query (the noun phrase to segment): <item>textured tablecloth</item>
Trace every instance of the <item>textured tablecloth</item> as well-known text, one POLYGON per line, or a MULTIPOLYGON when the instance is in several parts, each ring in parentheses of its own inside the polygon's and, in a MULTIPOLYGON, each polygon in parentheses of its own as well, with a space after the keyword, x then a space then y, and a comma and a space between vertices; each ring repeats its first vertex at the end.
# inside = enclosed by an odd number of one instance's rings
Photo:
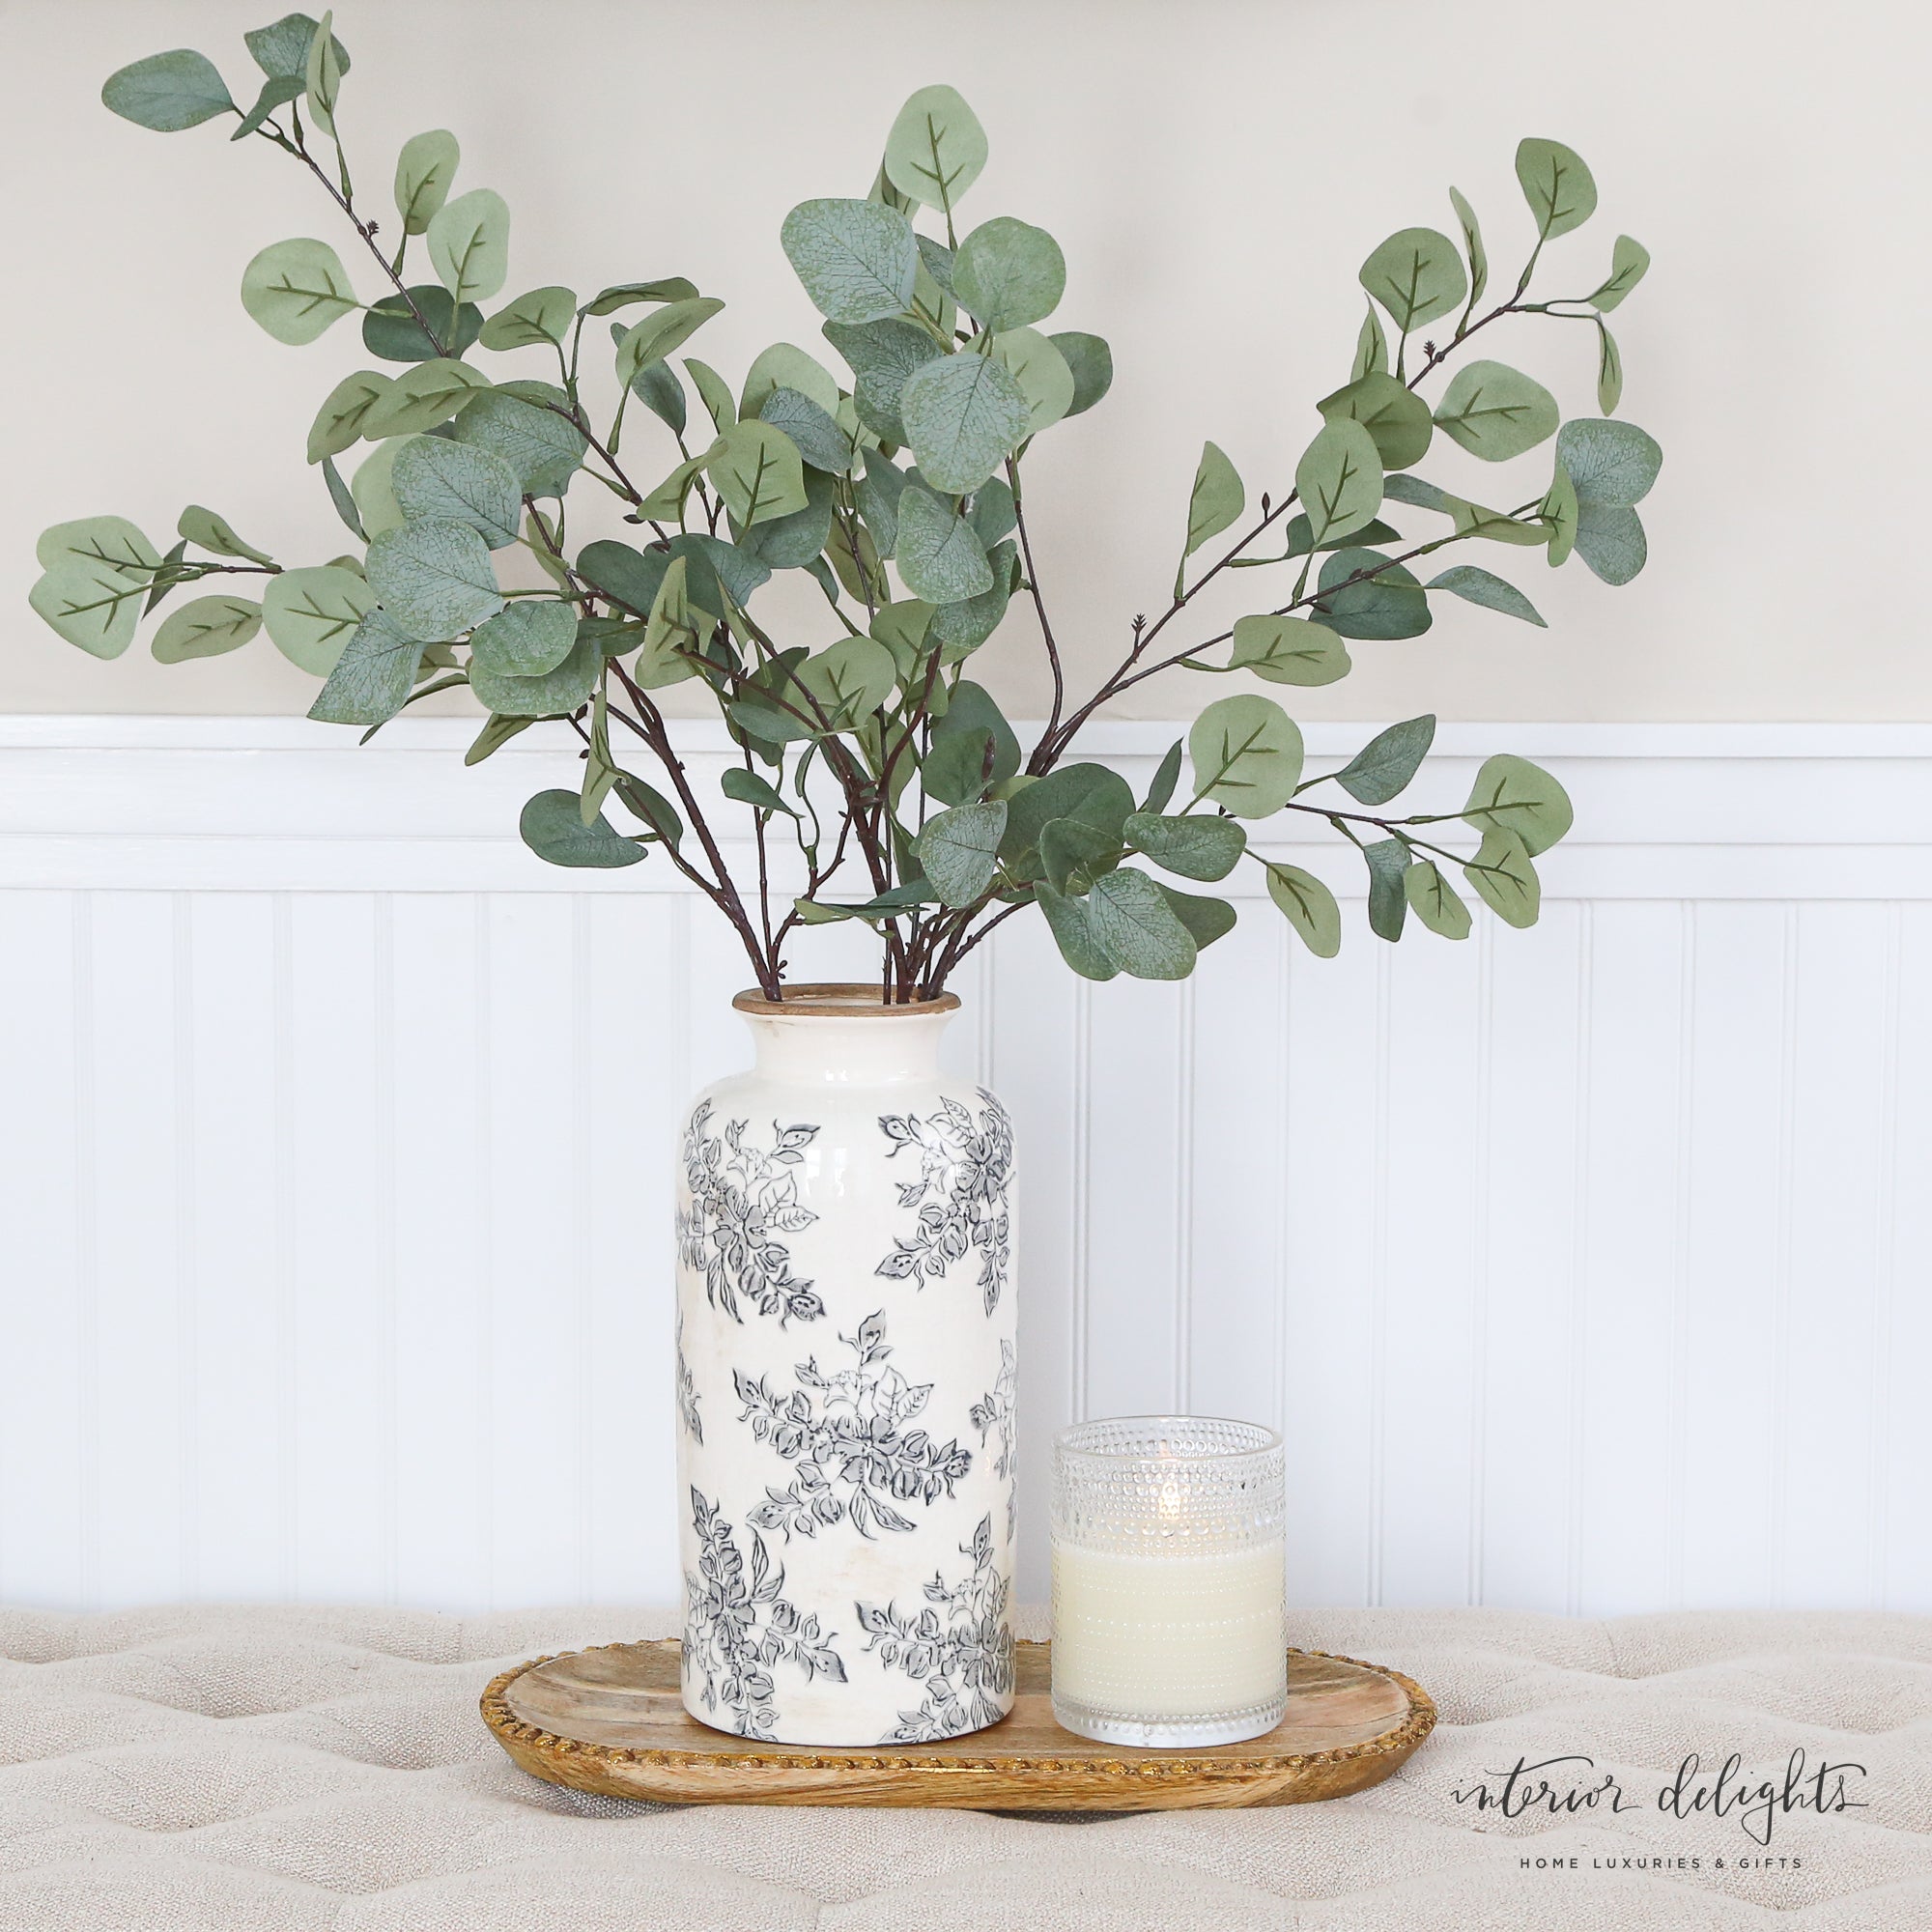
POLYGON ((192 1608, 88 1617, 0 1611, 0 1932, 1411 1932, 1788 1928, 1820 1932, 1927 1932, 1932 1926, 1932 1618, 1873 1614, 1701 1614, 1580 1621, 1483 1611, 1297 1613, 1295 1641, 1400 1666, 1435 1694, 1438 1730, 1395 1778, 1354 1799, 1278 1809, 1044 1820, 966 1812, 654 1806, 574 1795, 519 1774, 479 1724, 476 1696, 498 1668, 533 1653, 668 1632, 665 1612, 557 1611, 466 1619, 386 1610, 192 1608), (1688 1751, 1713 1770, 1732 1750, 1754 1776, 1781 1776, 1795 1749, 1865 1768, 1848 1786, 1866 1808, 1777 1817, 1768 1849, 1729 1818, 1676 1821, 1654 1804, 1688 1751), (1574 1752, 1616 1776, 1634 1807, 1615 1817, 1482 1814, 1452 1797, 1516 1763, 1574 1752))

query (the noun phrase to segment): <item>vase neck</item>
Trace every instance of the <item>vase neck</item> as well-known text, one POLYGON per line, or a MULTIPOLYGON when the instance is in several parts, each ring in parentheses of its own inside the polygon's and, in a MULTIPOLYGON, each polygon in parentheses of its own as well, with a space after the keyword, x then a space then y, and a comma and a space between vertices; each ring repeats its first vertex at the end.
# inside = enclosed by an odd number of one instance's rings
POLYGON ((882 1009, 861 1014, 808 1010, 786 1015, 767 1009, 744 1013, 754 1043, 756 1071, 761 1077, 787 1085, 869 1087, 903 1082, 929 1081, 937 1076, 939 1042, 955 1008, 949 1006, 913 1010, 882 1009))

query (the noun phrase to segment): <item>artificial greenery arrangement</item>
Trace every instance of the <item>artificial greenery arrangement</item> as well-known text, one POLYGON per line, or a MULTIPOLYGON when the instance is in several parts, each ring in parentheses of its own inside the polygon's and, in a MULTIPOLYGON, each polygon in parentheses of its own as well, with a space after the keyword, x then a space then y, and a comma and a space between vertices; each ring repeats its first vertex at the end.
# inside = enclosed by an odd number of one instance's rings
POLYGON ((445 130, 410 139, 396 163, 394 242, 357 200, 338 117, 350 55, 323 21, 296 13, 244 38, 265 82, 244 110, 205 56, 176 49, 122 69, 103 87, 106 106, 146 128, 173 132, 226 116, 309 171, 355 233, 380 295, 365 305, 334 248, 307 238, 272 243, 246 266, 242 302, 275 339, 304 345, 355 311, 376 367, 348 376, 322 403, 306 451, 363 554, 286 569, 206 508, 188 507, 165 555, 127 520, 99 516, 47 530, 32 606, 72 644, 112 658, 174 590, 220 575, 267 579, 260 602, 222 590, 176 607, 152 639, 164 662, 239 649, 260 630, 323 685, 310 717, 375 729, 419 696, 466 684, 488 713, 468 763, 545 719, 581 739, 582 788, 530 799, 520 829, 541 857, 565 867, 629 866, 657 849, 732 922, 765 995, 781 998, 787 944, 801 924, 858 919, 879 935, 886 1001, 930 996, 1002 921, 1037 904, 1069 966, 1088 977, 1182 978, 1236 917, 1227 900, 1167 885, 1222 880, 1243 859, 1264 866, 1271 899, 1316 953, 1338 950, 1340 911, 1321 880, 1253 851, 1249 828, 1283 811, 1319 815, 1361 851, 1373 932, 1394 941, 1409 914, 1449 939, 1470 929, 1454 872, 1512 925, 1538 916, 1536 857, 1569 829, 1572 808, 1554 779, 1518 756, 1489 758, 1462 812, 1387 815, 1431 746, 1432 717, 1394 724, 1339 770, 1306 777, 1299 730, 1278 703, 1246 692, 1208 703, 1141 799, 1102 765, 1072 760, 1082 724, 1119 694, 1169 670, 1322 686, 1348 673, 1350 640, 1415 638, 1445 593, 1540 625, 1521 590, 1470 561, 1421 579, 1409 566, 1453 545, 1514 544, 1625 583, 1646 558, 1636 509, 1662 460, 1646 433, 1616 419, 1622 366, 1605 320, 1645 273, 1646 250, 1621 236, 1587 296, 1529 299, 1547 247, 1590 217, 1598 193, 1583 161, 1555 141, 1524 140, 1515 161, 1536 235, 1513 289, 1488 308, 1489 260, 1474 209, 1451 189, 1462 243, 1423 226, 1389 237, 1360 268, 1370 304, 1347 377, 1317 404, 1322 426, 1256 513, 1230 459, 1208 442, 1176 533, 1179 563, 1165 610, 1135 620, 1119 665, 1084 697, 1070 696, 1027 520, 1024 472, 1035 440, 1099 403, 1112 381, 1109 346, 1094 333, 1040 331, 1062 298, 1065 264, 1051 235, 1007 215, 963 228, 958 207, 987 159, 983 128, 952 88, 924 87, 899 110, 869 195, 801 202, 779 238, 848 377, 785 342, 759 354, 736 388, 697 356, 670 360, 724 304, 679 277, 614 284, 583 303, 565 287, 535 288, 484 316, 508 278, 509 211, 489 187, 451 196, 459 143, 445 130), (1531 376, 1465 350, 1495 320, 1525 314, 1584 323, 1593 335, 1603 417, 1569 420, 1531 376), (1052 709, 1027 748, 966 664, 1023 597, 1052 678, 1052 709), (1484 508, 1417 473, 1436 436, 1497 462, 1555 439, 1548 486, 1511 509, 1484 508), (707 689, 742 759, 700 797, 653 694, 690 680, 707 689), (1204 585, 1247 567, 1272 567, 1293 584, 1218 636, 1178 638, 1204 585), (757 592, 779 571, 809 571, 826 600, 822 638, 779 638, 759 619, 757 592), (727 809, 749 813, 757 885, 733 879, 716 827, 727 809), (632 536, 577 540, 585 479, 593 505, 619 512, 632 536), (613 316, 615 403, 592 409, 601 327, 613 316), (469 358, 475 350, 526 355, 541 373, 499 378, 469 358), (522 549, 537 564, 524 588, 499 584, 494 556, 522 549), (360 441, 373 445, 349 482, 336 463, 360 441), (1408 536, 1386 520, 1399 507, 1423 521, 1408 536), (409 273, 420 239, 436 279, 409 273))

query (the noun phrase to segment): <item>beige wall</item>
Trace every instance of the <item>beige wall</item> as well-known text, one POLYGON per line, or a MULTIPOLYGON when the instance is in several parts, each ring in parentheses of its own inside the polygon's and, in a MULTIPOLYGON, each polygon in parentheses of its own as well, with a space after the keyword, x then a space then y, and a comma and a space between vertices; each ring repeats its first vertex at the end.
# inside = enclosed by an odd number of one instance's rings
MULTIPOLYGON (((1896 0, 1854 10, 1679 0, 1203 4, 864 4, 345 0, 337 22, 355 59, 341 119, 365 200, 381 208, 398 142, 439 125, 463 138, 461 186, 495 185, 514 210, 511 288, 682 273, 730 301, 701 350, 732 374, 773 338, 823 347, 776 241, 783 212, 806 194, 863 192, 897 101, 931 79, 959 85, 988 126, 994 156, 967 209, 1025 215, 1058 236, 1071 268, 1058 325, 1108 334, 1121 374, 1105 406, 1044 439, 1030 468, 1041 570, 1082 682, 1119 652, 1132 611, 1161 607, 1200 440, 1220 440, 1257 493, 1282 484, 1315 422, 1311 401, 1344 379, 1361 306, 1354 267, 1393 228, 1449 224, 1448 181, 1475 200, 1499 265, 1519 261, 1528 224, 1509 165, 1520 133, 1566 139, 1593 164, 1604 196, 1597 220, 1552 250, 1552 294, 1594 287, 1619 229, 1647 242, 1657 266, 1615 321, 1629 372, 1624 412, 1659 435, 1667 465, 1649 502, 1653 564, 1626 590, 1491 546, 1479 559, 1521 581, 1551 622, 1548 633, 1454 606, 1422 640, 1359 647, 1353 679, 1297 698, 1302 715, 1619 720, 1932 718, 1932 674, 1917 590, 1927 401, 1923 14, 1896 0)), ((110 69, 165 45, 194 44, 245 85, 241 30, 273 16, 280 0, 10 0, 0 102, 10 294, 0 317, 10 384, 0 561, 0 710, 299 712, 314 689, 262 639, 235 658, 174 667, 86 659, 26 612, 34 533, 56 519, 116 510, 165 540, 183 502, 205 501, 289 562, 323 560, 342 540, 301 440, 327 387, 367 357, 348 322, 306 351, 274 344, 244 316, 235 292, 249 255, 289 234, 331 239, 371 299, 380 289, 314 184, 263 143, 230 147, 219 124, 162 137, 111 119, 96 98, 110 69)), ((1509 323, 1489 339, 1588 408, 1595 338, 1583 327, 1509 323)), ((1016 713, 1040 709, 1031 626, 1016 614, 983 662, 1016 713)), ((1132 693, 1138 715, 1173 715, 1208 695, 1186 675, 1132 693)), ((1498 502, 1524 497, 1451 450, 1426 467, 1498 502)), ((1224 616, 1265 605, 1274 574, 1238 573, 1224 616)), ((639 432, 630 448, 639 470, 669 468, 639 432)))

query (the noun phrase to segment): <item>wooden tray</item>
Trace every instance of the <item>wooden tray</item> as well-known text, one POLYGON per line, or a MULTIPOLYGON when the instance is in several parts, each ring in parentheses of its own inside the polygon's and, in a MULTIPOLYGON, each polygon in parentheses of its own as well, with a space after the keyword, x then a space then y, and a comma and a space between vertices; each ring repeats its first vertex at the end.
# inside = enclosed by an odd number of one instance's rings
POLYGON ((1017 1695, 1014 1711, 996 1727, 948 1741, 918 1746, 850 1748, 778 1745, 717 1732, 688 1717, 680 1702, 679 1643, 673 1640, 612 1645, 529 1662, 493 1680, 480 1701, 485 1721, 518 1766, 545 1780, 604 1795, 667 1802, 1090 1811, 1271 1805, 1340 1797, 1378 1783, 1406 1761, 1435 1725, 1435 1707, 1417 1684, 1394 1670, 1316 1652, 1290 1650, 1288 1716, 1272 1733, 1251 1741, 1192 1750, 1147 1749, 1093 1742, 1068 1733, 1053 1720, 1048 1643, 1016 1645, 1017 1695))

